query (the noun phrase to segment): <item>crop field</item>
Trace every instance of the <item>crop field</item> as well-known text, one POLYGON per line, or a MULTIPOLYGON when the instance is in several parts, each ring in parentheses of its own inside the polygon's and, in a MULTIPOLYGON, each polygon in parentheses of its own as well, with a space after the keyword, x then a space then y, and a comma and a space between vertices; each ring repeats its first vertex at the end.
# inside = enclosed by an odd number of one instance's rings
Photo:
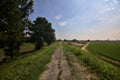
POLYGON ((90 52, 99 54, 106 57, 110 58, 114 60, 120 61, 120 42, 91 42, 87 48, 90 52))

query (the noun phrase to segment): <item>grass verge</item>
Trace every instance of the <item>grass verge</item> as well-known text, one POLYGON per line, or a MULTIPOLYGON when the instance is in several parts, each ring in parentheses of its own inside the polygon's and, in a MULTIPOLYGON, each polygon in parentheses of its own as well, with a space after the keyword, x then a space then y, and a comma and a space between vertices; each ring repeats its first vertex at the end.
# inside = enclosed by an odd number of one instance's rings
POLYGON ((120 80, 120 69, 104 61, 100 59, 99 59, 91 54, 87 53, 84 52, 80 50, 80 48, 74 45, 68 44, 69 43, 64 43, 64 45, 63 49, 65 53, 73 54, 77 57, 79 61, 83 63, 84 65, 89 66, 91 70, 97 73, 101 80, 120 80))
POLYGON ((47 68, 46 65, 47 64, 50 62, 51 58, 51 57, 54 53, 58 45, 58 43, 55 43, 47 47, 42 48, 42 49, 32 53, 33 54, 28 54, 24 56, 22 56, 18 58, 17 59, 7 63, 7 62, 0 65, 0 80, 38 80, 39 77, 42 72, 47 68))

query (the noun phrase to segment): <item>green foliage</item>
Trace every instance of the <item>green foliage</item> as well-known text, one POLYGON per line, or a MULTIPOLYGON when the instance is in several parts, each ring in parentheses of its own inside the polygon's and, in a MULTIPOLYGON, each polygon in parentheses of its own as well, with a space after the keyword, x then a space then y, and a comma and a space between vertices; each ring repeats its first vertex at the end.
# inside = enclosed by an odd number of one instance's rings
POLYGON ((40 49, 43 45, 44 42, 47 42, 45 43, 50 44, 55 41, 55 33, 53 32, 55 32, 53 28, 52 30, 51 23, 50 23, 45 19, 47 18, 37 17, 39 18, 35 18, 37 19, 35 20, 32 28, 29 29, 32 31, 33 31, 32 38, 33 43, 35 43, 36 49, 40 49))
POLYGON ((72 54, 76 55, 76 56, 80 62, 81 62, 87 66, 89 66, 91 69, 92 70, 94 71, 100 76, 101 80, 120 80, 120 75, 119 77, 120 71, 120 69, 108 63, 103 61, 104 60, 99 59, 91 54, 87 53, 84 52, 80 50, 80 48, 74 45, 71 45, 66 43, 66 45, 65 43, 63 49, 65 53, 72 54))
POLYGON ((120 61, 120 42, 94 42, 90 43, 90 45, 88 46, 88 50, 92 52, 92 53, 96 53, 110 58, 115 60, 120 61))
POLYGON ((24 18, 22 15, 24 15, 25 11, 27 15, 29 15, 29 11, 31 11, 31 6, 32 6, 31 4, 32 0, 28 1, 29 0, 0 0, 0 48, 3 48, 4 52, 5 50, 5 55, 7 56, 11 56, 11 57, 20 55, 19 54, 20 45, 24 42, 23 41, 24 34, 23 33, 24 27, 23 23, 27 16, 25 14, 24 18), (26 7, 26 9, 24 9, 22 8, 26 7))
POLYGON ((40 75, 41 75, 43 71, 47 68, 46 65, 50 62, 51 58, 51 57, 54 53, 58 45, 58 43, 55 43, 47 47, 42 48, 42 49, 37 51, 30 54, 25 55, 20 57, 15 60, 12 61, 8 63, 4 63, 0 65, 0 80, 38 80, 40 75))

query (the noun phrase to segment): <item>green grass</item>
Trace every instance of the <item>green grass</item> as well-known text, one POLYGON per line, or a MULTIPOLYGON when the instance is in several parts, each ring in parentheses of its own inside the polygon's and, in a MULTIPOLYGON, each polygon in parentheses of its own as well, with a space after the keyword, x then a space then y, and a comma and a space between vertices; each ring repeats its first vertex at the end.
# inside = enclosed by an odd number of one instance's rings
POLYGON ((43 71, 47 68, 46 65, 47 64, 50 62, 51 58, 51 57, 54 53, 58 45, 58 43, 55 43, 47 47, 42 48, 42 49, 37 51, 30 54, 27 54, 18 58, 15 60, 13 60, 7 63, 7 62, 0 65, 0 80, 38 80, 40 75, 40 73, 41 75, 43 71))
POLYGON ((65 43, 64 42, 64 47, 63 48, 64 52, 68 54, 69 55, 73 54, 74 55, 77 57, 80 62, 86 66, 89 66, 92 71, 97 73, 101 80, 120 80, 120 69, 119 68, 112 65, 98 58, 91 54, 84 52, 80 50, 80 47, 73 45, 65 43))
POLYGON ((114 60, 120 61, 120 42, 94 42, 90 43, 90 45, 88 46, 88 50, 93 53, 97 53, 104 56, 108 57, 114 60))
POLYGON ((4 54, 3 50, 1 48, 0 50, 0 56, 3 56, 4 54))
MULTIPOLYGON (((30 43, 24 43, 24 44, 20 46, 20 54, 26 53, 32 51, 36 50, 35 49, 35 48, 34 44, 30 43)), ((1 48, 0 50, 0 59, 5 56, 4 53, 4 52, 1 48)))
POLYGON ((0 51, 0 59, 4 56, 4 52, 1 48, 0 51))
POLYGON ((35 48, 34 44, 30 43, 23 43, 25 44, 21 45, 20 50, 21 54, 23 52, 26 52, 33 51, 35 48))

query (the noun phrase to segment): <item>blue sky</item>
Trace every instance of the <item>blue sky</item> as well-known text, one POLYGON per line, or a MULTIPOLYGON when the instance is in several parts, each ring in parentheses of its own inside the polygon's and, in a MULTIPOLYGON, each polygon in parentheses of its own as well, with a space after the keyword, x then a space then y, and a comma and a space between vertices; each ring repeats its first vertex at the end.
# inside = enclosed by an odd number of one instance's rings
POLYGON ((117 40, 115 39, 120 39, 120 0, 34 0, 34 4, 33 9, 34 7, 34 13, 31 14, 30 17, 31 20, 35 20, 38 17, 45 17, 49 20, 48 21, 52 23, 52 27, 56 30, 56 35, 57 39, 72 39, 87 40, 87 39, 94 40, 101 40, 112 39, 117 40))

